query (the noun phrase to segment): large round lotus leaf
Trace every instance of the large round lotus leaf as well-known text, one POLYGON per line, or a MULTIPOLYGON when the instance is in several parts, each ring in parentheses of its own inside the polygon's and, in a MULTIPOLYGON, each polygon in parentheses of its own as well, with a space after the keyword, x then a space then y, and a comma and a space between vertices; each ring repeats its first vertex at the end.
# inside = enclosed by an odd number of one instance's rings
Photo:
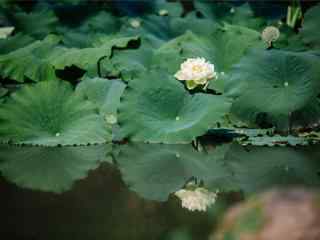
POLYGON ((320 185, 320 181, 318 173, 320 169, 319 158, 319 146, 299 147, 301 148, 283 147, 274 148, 266 147, 243 147, 234 143, 226 154, 224 161, 233 174, 234 186, 242 190, 246 193, 254 193, 275 187, 292 185, 311 186, 315 187, 320 185))
POLYGON ((10 100, 5 103, 0 110, 0 127, 1 139, 11 139, 13 143, 43 145, 47 146, 103 143, 111 139, 111 134, 105 129, 105 125, 102 117, 96 113, 96 109, 94 105, 84 99, 79 95, 74 94, 71 85, 65 82, 59 81, 46 81, 38 83, 34 86, 25 86, 19 91, 12 95, 10 100))
POLYGON ((119 156, 116 159, 124 180, 131 190, 136 192, 143 197, 147 199, 161 201, 167 200, 169 194, 181 189, 186 183, 195 179, 198 181, 203 180, 205 185, 210 182, 213 191, 218 189, 222 190, 230 184, 231 175, 219 160, 224 154, 227 148, 222 148, 222 151, 218 148, 209 154, 195 151, 191 145, 174 145, 152 144, 140 144, 131 144, 121 147, 119 156), (217 150, 218 154, 215 154, 217 150))
POLYGON ((170 143, 186 143, 205 133, 208 129, 216 127, 229 110, 230 104, 229 99, 219 96, 199 93, 191 95, 185 90, 183 85, 172 76, 162 72, 153 71, 147 73, 139 79, 135 79, 129 82, 129 86, 125 92, 120 106, 119 123, 121 127, 122 134, 134 141, 140 141, 170 143))
POLYGON ((7 180, 16 184, 21 187, 44 191, 49 191, 59 193, 70 189, 75 181, 86 177, 89 170, 96 169, 102 161, 112 161, 106 155, 111 152, 111 145, 100 145, 92 146, 70 147, 21 147, 4 145, 0 147, 0 169, 1 173, 7 180))
MULTIPOLYGON (((40 41, 36 41, 22 48, 20 48, 5 55, 0 55, 0 73, 1 77, 10 79, 15 80, 19 82, 23 82, 26 77, 32 80, 37 81, 43 80, 52 79, 56 78, 55 71, 49 61, 48 57, 51 53, 52 49, 57 45, 60 40, 58 36, 48 35, 44 40, 40 41)), ((12 39, 12 44, 16 44, 18 42, 22 41, 21 45, 25 45, 24 41, 25 42, 30 42, 30 39, 16 39, 12 39)))
POLYGON ((310 53, 298 53, 275 50, 269 51, 252 51, 251 54, 242 59, 240 63, 235 67, 228 82, 226 88, 229 95, 236 98, 231 111, 242 120, 246 121, 253 124, 259 123, 259 118, 264 115, 265 120, 276 125, 279 129, 283 127, 287 128, 292 115, 303 108, 311 102, 309 101, 319 94, 320 58, 310 53))
POLYGON ((307 11, 304 18, 303 26, 301 32, 304 42, 311 45, 313 47, 320 48, 320 34, 319 30, 320 16, 320 6, 318 3, 318 5, 314 7, 307 11))

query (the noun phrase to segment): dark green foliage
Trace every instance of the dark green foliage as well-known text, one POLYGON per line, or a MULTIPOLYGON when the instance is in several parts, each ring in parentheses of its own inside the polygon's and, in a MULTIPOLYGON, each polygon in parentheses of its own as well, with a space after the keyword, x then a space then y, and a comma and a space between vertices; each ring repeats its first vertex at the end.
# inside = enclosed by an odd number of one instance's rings
POLYGON ((25 144, 50 146, 65 145, 82 145, 100 143, 104 143, 111 140, 111 133, 106 129, 103 117, 97 114, 93 104, 86 100, 80 95, 74 93, 69 83, 52 80, 50 81, 44 81, 33 86, 25 86, 17 92, 11 95, 10 99, 4 104, 0 110, 0 118, 1 124, 0 128, 1 136, 0 140, 5 141, 9 140, 16 144, 25 144))
POLYGON ((314 8, 309 9, 305 15, 304 23, 301 32, 303 39, 303 41, 309 45, 313 48, 315 48, 319 49, 320 47, 320 35, 319 31, 320 13, 320 5, 318 4, 319 5, 312 7, 314 8))
POLYGON ((259 114, 265 114, 265 121, 273 124, 279 129, 288 129, 292 123, 292 114, 299 115, 298 111, 303 111, 304 108, 309 105, 310 101, 319 94, 318 87, 319 89, 320 58, 311 53, 305 52, 298 53, 279 50, 264 51, 264 50, 251 51, 251 54, 243 58, 237 66, 233 70, 230 78, 227 82, 227 89, 228 95, 234 97, 235 101, 231 111, 241 119, 251 124, 255 124, 259 125, 259 114))
MULTIPOLYGON (((93 145, 112 141, 125 144, 111 154, 121 170, 124 180, 132 190, 149 199, 164 201, 169 194, 181 188, 190 178, 195 177, 204 181, 205 187, 212 191, 241 190, 248 194, 258 190, 279 185, 297 184, 319 186, 316 148, 306 146, 319 141, 320 106, 319 101, 320 74, 319 31, 319 5, 307 10, 301 23, 301 29, 292 28, 281 20, 282 15, 257 14, 256 3, 238 5, 228 2, 196 0, 189 9, 179 2, 161 0, 145 3, 128 3, 125 8, 121 2, 114 3, 67 0, 62 2, 46 1, 27 4, 17 1, 6 0, 0 3, 0 27, 15 27, 11 36, 2 35, 0 41, 0 139, 2 143, 21 145, 39 145, 52 148, 17 147, 3 146, 0 168, 5 178, 21 186, 48 191, 60 192, 69 189, 73 181, 85 176, 88 170, 97 167, 97 160, 108 154, 103 147, 65 148, 61 149, 53 147, 69 145, 93 145), (214 65, 216 74, 207 86, 199 86, 189 91, 185 86, 185 82, 176 80, 175 75, 185 59, 202 57, 214 65), (205 138, 215 141, 236 138, 241 145, 256 145, 247 152, 239 145, 224 145, 212 150, 200 145, 205 138), (272 25, 279 28, 280 36, 269 45, 262 40, 261 33, 265 27, 272 25), (41 183, 43 174, 34 170, 38 166, 51 178, 41 183), (193 149, 192 145, 177 146, 176 143, 192 143, 199 152, 193 149), (287 145, 303 145, 307 148, 292 149, 287 145), (143 142, 174 144, 170 145, 148 145, 143 142), (66 173, 60 180, 57 176, 58 169, 66 173), (265 146, 282 146, 282 148, 270 148, 265 146)), ((282 9, 287 4, 280 4, 282 9)))
POLYGON ((122 134, 134 141, 140 141, 170 143, 187 143, 206 132, 209 128, 215 128, 218 124, 228 112, 230 105, 229 101, 226 97, 200 93, 191 95, 184 89, 183 85, 171 76, 161 71, 146 72, 143 76, 129 82, 128 90, 124 94, 121 105, 119 118, 122 134))

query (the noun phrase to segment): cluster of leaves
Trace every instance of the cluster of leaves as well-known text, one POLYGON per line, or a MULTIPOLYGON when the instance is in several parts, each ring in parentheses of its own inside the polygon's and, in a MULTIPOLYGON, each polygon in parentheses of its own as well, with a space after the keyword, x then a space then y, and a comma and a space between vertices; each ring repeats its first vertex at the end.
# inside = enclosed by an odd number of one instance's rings
POLYGON ((187 12, 179 2, 156 1, 145 13, 137 17, 117 16, 106 3, 98 6, 82 3, 78 5, 73 1, 65 5, 50 5, 43 2, 22 8, 23 4, 4 3, 0 12, 6 24, 15 28, 14 35, 0 41, 0 74, 2 78, 0 122, 1 141, 19 144, 32 144, 48 146, 65 145, 82 145, 106 142, 127 138, 133 141, 164 143, 187 143, 217 127, 228 129, 241 126, 250 128, 275 127, 279 133, 318 126, 319 110, 318 99, 320 59, 318 51, 318 38, 316 28, 319 6, 315 6, 306 12, 304 23, 298 34, 286 26, 280 26, 281 37, 271 51, 261 38, 261 32, 265 26, 278 24, 276 20, 257 16, 248 3, 237 7, 225 3, 210 3, 198 0, 194 2, 194 10, 187 12), (181 63, 189 57, 203 57, 214 64, 219 77, 211 82, 207 91, 197 93, 189 92, 174 77, 181 63), (64 16, 72 11, 80 11, 75 22, 71 22, 64 16), (80 82, 73 91, 71 84, 80 82), (81 15, 84 5, 87 13, 81 15))
POLYGON ((0 142, 15 145, 29 145, 25 147, 4 145, 1 150, 0 169, 7 178, 20 185, 31 188, 59 192, 70 188, 72 182, 83 177, 88 170, 96 168, 99 161, 105 161, 111 150, 100 144, 127 140, 140 143, 124 145, 114 159, 122 173, 126 182, 133 190, 150 199, 164 200, 192 177, 201 179, 210 190, 243 190, 249 193, 276 183, 305 183, 309 185, 318 184, 316 163, 310 162, 303 164, 304 150, 297 152, 291 148, 273 149, 256 147, 249 154, 237 145, 219 147, 212 153, 195 152, 189 145, 176 145, 182 143, 189 143, 206 134, 238 137, 242 145, 305 145, 319 140, 317 131, 320 115, 319 95, 320 79, 320 37, 317 29, 320 12, 320 5, 311 8, 305 13, 302 28, 292 29, 284 23, 279 23, 282 15, 271 18, 257 15, 248 3, 238 6, 229 3, 194 0, 194 10, 189 11, 179 2, 155 1, 148 11, 138 16, 122 15, 107 4, 102 3, 92 4, 74 0, 63 4, 40 2, 28 5, 14 1, 6 1, 0 5, 0 24, 15 27, 14 34, 5 39, 0 39, 0 142), (219 77, 209 83, 208 88, 189 91, 174 76, 183 61, 195 57, 202 57, 214 64, 219 77), (277 26, 280 31, 280 37, 271 50, 261 37, 261 33, 267 25, 277 26), (61 172, 27 171, 24 164, 31 168, 44 164, 45 169, 62 169, 65 177, 59 181, 61 172), (260 169, 255 168, 251 158, 259 159, 260 169), (284 133, 294 133, 295 136, 280 136, 284 133), (309 135, 302 130, 313 130, 309 135), (58 146, 63 146, 65 150, 59 150, 58 146), (22 168, 27 175, 20 173, 22 168), (159 143, 171 143, 164 146, 159 143), (268 174, 273 177, 263 178, 268 174))

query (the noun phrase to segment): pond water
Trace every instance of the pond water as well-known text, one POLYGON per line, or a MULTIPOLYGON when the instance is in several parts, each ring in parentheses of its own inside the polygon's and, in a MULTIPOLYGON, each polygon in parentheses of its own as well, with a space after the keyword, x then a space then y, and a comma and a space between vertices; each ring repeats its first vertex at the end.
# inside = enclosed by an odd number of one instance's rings
MULTIPOLYGON (((279 187, 300 186, 307 188, 318 188, 320 184, 320 143, 319 66, 320 35, 318 29, 320 10, 319 1, 254 1, 158 0, 125 1, 43 0, 0 0, 0 239, 12 240, 205 240, 214 234, 228 209, 258 193, 279 187), (186 191, 199 193, 206 196, 197 211, 191 211, 179 193, 186 191)), ((249 213, 248 228, 258 225, 249 213)), ((230 232, 223 240, 236 240, 236 233, 230 232)))
POLYGON ((50 148, 1 146, 0 151, 0 167, 2 174, 0 185, 1 236, 6 236, 5 239, 37 240, 44 239, 153 239, 206 239, 227 207, 239 201, 249 193, 258 192, 266 188, 282 185, 295 184, 306 186, 318 186, 320 181, 319 176, 320 165, 319 160, 319 146, 299 147, 278 147, 274 148, 260 147, 243 147, 234 143, 228 143, 217 145, 206 145, 200 153, 190 145, 132 144, 120 146, 102 145, 83 147, 68 147, 50 148), (180 200, 172 194, 193 178, 203 181, 204 186, 211 190, 217 189, 221 191, 215 204, 205 212, 189 211, 181 206, 180 200), (222 193, 228 190, 229 194, 222 193))

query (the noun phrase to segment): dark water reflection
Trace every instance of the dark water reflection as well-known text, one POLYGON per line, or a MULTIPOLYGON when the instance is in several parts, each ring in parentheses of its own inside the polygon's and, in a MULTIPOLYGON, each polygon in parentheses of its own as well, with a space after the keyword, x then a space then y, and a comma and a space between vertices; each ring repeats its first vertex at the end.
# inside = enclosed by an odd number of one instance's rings
POLYGON ((114 147, 112 151, 109 146, 101 147, 96 146, 84 147, 85 151, 78 149, 60 148, 56 151, 49 149, 50 153, 38 148, 23 150, 16 147, 8 147, 4 146, 0 148, 0 166, 2 173, 0 181, 0 191, 1 235, 6 239, 31 239, 38 240, 91 239, 206 239, 225 208, 240 199, 238 194, 221 195, 216 204, 206 213, 189 211, 181 207, 179 200, 172 196, 161 201, 150 200, 150 198, 161 198, 169 191, 173 192, 180 188, 179 184, 193 176, 203 180, 210 189, 214 186, 223 187, 250 193, 282 184, 297 184, 316 187, 319 185, 319 146, 296 148, 283 147, 279 148, 253 147, 246 148, 233 144, 207 147, 202 153, 195 152, 190 145, 158 145, 130 144, 126 146, 114 147), (90 157, 94 160, 95 164, 88 163, 90 157), (38 187, 48 190, 41 192, 38 187), (211 178, 207 170, 212 172, 211 178), (49 192, 51 187, 55 193, 49 192), (153 193, 161 192, 160 196, 153 193), (45 160, 50 161, 42 165, 45 160), (32 167, 27 164, 27 159, 32 167))

